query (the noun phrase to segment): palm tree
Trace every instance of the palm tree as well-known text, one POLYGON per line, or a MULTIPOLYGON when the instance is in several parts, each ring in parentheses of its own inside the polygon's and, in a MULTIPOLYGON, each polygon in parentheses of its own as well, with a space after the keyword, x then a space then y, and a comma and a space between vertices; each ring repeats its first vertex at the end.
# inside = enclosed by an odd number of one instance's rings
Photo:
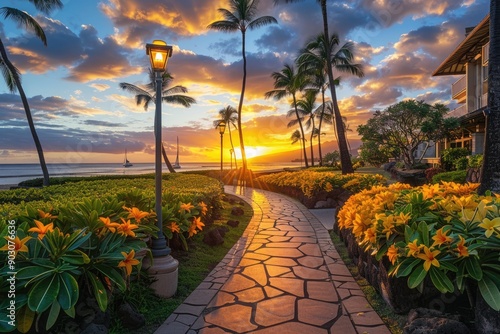
MULTIPOLYGON (((174 104, 179 104, 185 107, 189 107, 197 101, 193 98, 178 94, 188 92, 187 88, 179 85, 169 88, 170 85, 174 78, 167 72, 162 73, 162 102, 174 104)), ((135 85, 123 82, 119 84, 120 88, 131 93, 135 94, 136 104, 142 105, 146 111, 150 104, 155 102, 156 98, 155 79, 155 73, 150 67, 149 72, 149 81, 143 88, 135 85)), ((162 142, 162 154, 168 168, 171 173, 176 173, 168 158, 162 142)))
MULTIPOLYGON (((353 63, 354 57, 353 53, 354 45, 352 42, 347 42, 339 48, 339 38, 337 34, 332 34, 329 39, 324 38, 326 34, 322 33, 307 43, 297 59, 297 63, 304 70, 312 73, 316 79, 317 85, 323 88, 325 83, 329 82, 324 80, 328 78, 328 66, 333 66, 335 70, 342 73, 346 73, 360 77, 364 76, 362 65, 353 63), (327 63, 330 58, 330 65, 327 63)), ((338 140, 340 150, 341 134, 343 132, 345 142, 347 146, 347 153, 350 161, 349 147, 346 134, 342 124, 342 131, 338 131, 339 122, 336 121, 337 117, 343 118, 339 113, 335 113, 336 108, 338 111, 338 103, 336 99, 332 99, 332 112, 335 116, 334 118, 336 126, 337 142, 338 140)), ((340 84, 340 76, 333 81, 333 86, 340 84)), ((322 129, 320 124, 319 130, 322 129)))
POLYGON ((314 90, 307 90, 303 98, 297 101, 297 106, 302 117, 307 118, 304 124, 307 129, 311 129, 310 140, 311 164, 312 167, 314 167, 314 159, 313 140, 314 136, 318 134, 318 130, 315 126, 315 120, 316 116, 315 112, 316 106, 316 98, 318 91, 314 90))
POLYGON ((306 168, 309 167, 306 150, 304 131, 301 118, 297 105, 297 98, 296 96, 297 92, 303 91, 310 83, 307 76, 302 72, 296 72, 295 68, 291 65, 285 64, 283 69, 279 72, 273 72, 271 76, 274 80, 274 89, 265 93, 265 99, 273 97, 275 100, 279 100, 287 96, 291 95, 293 100, 292 105, 293 109, 288 112, 296 115, 295 124, 299 124, 302 140, 305 164, 306 168))
MULTIPOLYGON (((337 130, 338 138, 338 143, 341 161, 342 174, 352 173, 354 172, 346 140, 345 132, 341 120, 341 114, 338 105, 338 101, 336 93, 334 76, 333 75, 332 62, 330 57, 326 57, 327 67, 327 71, 332 101, 333 103, 335 126, 337 130)), ((325 40, 330 40, 329 35, 328 21, 326 4, 327 0, 317 0, 320 4, 322 12, 323 24, 323 33, 325 37, 325 40)), ((302 0, 274 0, 274 4, 285 3, 289 3, 301 1, 302 0)), ((326 53, 327 55, 331 54, 329 43, 325 43, 326 53)))
POLYGON ((490 0, 490 42, 488 84, 488 112, 486 118, 486 131, 485 146, 480 184, 478 191, 482 195, 488 190, 498 193, 500 193, 500 179, 498 176, 498 167, 500 164, 500 154, 499 150, 500 144, 500 83, 499 85, 500 77, 500 5, 497 0, 490 0))
MULTIPOLYGON (((214 121, 213 124, 216 129, 222 121, 223 122, 227 125, 227 126, 229 130, 230 141, 231 147, 231 156, 234 152, 234 147, 232 139, 231 130, 231 124, 236 130, 237 128, 236 124, 238 120, 237 111, 234 107, 230 106, 228 106, 218 111, 220 112, 219 113, 220 119, 214 121)), ((237 170, 238 166, 237 168, 236 155, 235 157, 235 167, 237 170)))
POLYGON ((247 29, 253 29, 277 22, 275 18, 271 16, 264 16, 256 18, 259 0, 230 0, 230 10, 223 8, 218 9, 219 13, 223 16, 223 20, 213 22, 207 26, 210 29, 226 32, 234 32, 239 30, 242 35, 243 76, 241 93, 238 108, 238 127, 243 167, 243 174, 244 176, 247 169, 247 163, 243 137, 241 121, 242 121, 242 109, 245 91, 247 71, 246 66, 247 64, 245 48, 246 34, 247 29))
MULTIPOLYGON (((292 134, 290 138, 291 142, 292 145, 298 142, 298 141, 302 141, 301 133, 300 130, 296 129, 292 134)), ((301 153, 300 161, 302 167, 302 151, 300 151, 301 153)))
MULTIPOLYGON (((49 175, 44 156, 43 149, 36 131, 27 98, 21 83, 20 71, 18 70, 9 59, 7 53, 5 46, 0 37, 0 70, 11 93, 19 92, 20 97, 24 108, 31 134, 33 138, 39 159, 43 175, 43 186, 49 186, 49 175)), ((46 46, 47 42, 45 34, 42 28, 33 17, 24 11, 10 7, 0 7, 0 13, 5 19, 10 18, 26 29, 34 33, 46 46)), ((50 13, 52 10, 62 8, 64 4, 59 0, 27 0, 33 3, 36 9, 44 13, 50 13)))

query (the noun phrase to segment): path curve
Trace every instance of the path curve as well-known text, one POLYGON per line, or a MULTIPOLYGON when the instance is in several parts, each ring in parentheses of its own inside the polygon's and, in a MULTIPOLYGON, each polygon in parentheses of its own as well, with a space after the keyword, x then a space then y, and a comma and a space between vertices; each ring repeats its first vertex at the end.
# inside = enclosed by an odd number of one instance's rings
POLYGON ((297 201, 284 195, 258 189, 225 186, 226 193, 237 195, 250 203, 254 211, 254 215, 242 236, 219 264, 206 278, 167 319, 162 326, 157 329, 156 334, 188 334, 201 333, 205 334, 232 333, 279 334, 328 334, 391 334, 377 313, 373 310, 334 247, 327 230, 307 208, 297 201))

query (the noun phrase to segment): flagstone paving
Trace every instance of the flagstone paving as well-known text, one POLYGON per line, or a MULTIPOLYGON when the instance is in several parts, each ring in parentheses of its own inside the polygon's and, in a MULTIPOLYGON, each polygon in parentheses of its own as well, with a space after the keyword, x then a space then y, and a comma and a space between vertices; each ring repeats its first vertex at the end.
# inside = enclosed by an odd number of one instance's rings
POLYGON ((369 304, 334 247, 327 231, 317 218, 299 202, 282 195, 258 189, 225 186, 226 193, 234 193, 252 204, 254 215, 243 235, 226 256, 189 297, 172 313, 155 333, 162 334, 188 334, 249 333, 268 334, 304 333, 311 334, 319 333, 348 334, 354 333, 379 334, 390 334, 389 330, 369 304))

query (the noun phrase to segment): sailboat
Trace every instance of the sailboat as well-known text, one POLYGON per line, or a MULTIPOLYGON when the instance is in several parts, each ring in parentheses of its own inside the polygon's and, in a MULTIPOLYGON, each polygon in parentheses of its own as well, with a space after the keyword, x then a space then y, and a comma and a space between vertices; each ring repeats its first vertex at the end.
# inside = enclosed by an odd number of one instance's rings
POLYGON ((173 164, 173 168, 176 169, 180 169, 181 167, 179 163, 179 144, 178 135, 177 138, 177 153, 175 163, 173 164))
POLYGON ((125 156, 123 166, 126 167, 130 167, 134 165, 131 163, 130 162, 127 158, 127 149, 125 152, 125 156))

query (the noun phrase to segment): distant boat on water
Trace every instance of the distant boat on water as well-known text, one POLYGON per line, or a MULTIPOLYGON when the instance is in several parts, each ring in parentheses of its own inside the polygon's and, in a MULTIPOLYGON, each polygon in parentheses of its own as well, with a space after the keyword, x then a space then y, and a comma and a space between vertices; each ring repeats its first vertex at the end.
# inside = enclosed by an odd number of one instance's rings
POLYGON ((177 138, 177 151, 175 163, 173 164, 173 168, 176 169, 180 169, 181 167, 179 163, 179 144, 178 135, 177 138))
POLYGON ((134 165, 131 163, 130 162, 127 158, 127 150, 125 150, 125 156, 123 166, 126 167, 130 167, 134 165))

